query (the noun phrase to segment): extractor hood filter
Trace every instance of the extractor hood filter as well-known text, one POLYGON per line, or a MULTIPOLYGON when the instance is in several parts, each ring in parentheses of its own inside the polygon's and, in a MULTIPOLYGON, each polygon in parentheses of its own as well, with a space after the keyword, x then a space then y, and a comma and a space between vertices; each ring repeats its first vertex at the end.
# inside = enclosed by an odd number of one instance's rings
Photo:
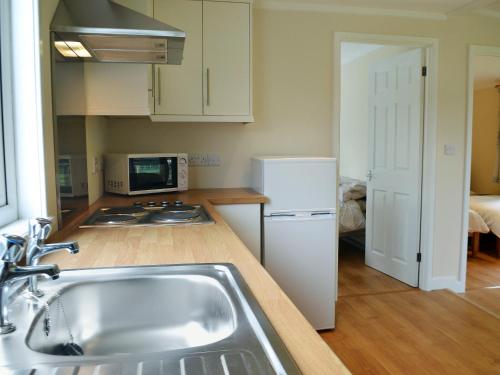
POLYGON ((63 58, 69 61, 76 59, 87 61, 106 62, 151 63, 168 64, 181 64, 185 37, 185 32, 108 0, 61 0, 58 6, 51 25, 51 29, 54 33, 55 46, 63 58))

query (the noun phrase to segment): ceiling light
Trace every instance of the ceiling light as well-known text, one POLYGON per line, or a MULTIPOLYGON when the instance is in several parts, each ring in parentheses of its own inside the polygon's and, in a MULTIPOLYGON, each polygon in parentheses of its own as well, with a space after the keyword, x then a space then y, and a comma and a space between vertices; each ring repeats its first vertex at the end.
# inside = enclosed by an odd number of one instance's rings
POLYGON ((56 41, 55 44, 56 49, 65 57, 73 57, 71 58, 80 57, 91 57, 91 55, 80 42, 72 41, 56 41))

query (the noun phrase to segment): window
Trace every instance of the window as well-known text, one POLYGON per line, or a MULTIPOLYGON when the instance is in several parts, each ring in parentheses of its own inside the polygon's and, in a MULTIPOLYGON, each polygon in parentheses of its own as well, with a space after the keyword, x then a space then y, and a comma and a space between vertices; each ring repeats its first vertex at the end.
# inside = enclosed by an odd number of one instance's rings
POLYGON ((9 38, 10 34, 9 26, 10 27, 9 21, 10 10, 6 1, 0 1, 0 227, 14 221, 18 218, 17 206, 16 187, 15 158, 13 112, 12 89, 11 58, 9 38))

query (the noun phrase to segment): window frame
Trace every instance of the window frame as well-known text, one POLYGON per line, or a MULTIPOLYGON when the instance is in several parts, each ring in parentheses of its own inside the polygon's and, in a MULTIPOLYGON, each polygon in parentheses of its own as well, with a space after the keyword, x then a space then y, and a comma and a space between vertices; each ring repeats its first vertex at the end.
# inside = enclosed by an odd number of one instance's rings
POLYGON ((0 113, 3 131, 4 164, 5 168, 3 176, 0 176, 0 183, 2 183, 5 175, 5 184, 7 201, 5 205, 0 207, 0 227, 18 220, 17 189, 17 179, 15 157, 15 141, 14 132, 15 132, 13 92, 12 48, 11 19, 10 1, 0 0, 0 78, 1 82, 0 89, 1 111, 0 113))

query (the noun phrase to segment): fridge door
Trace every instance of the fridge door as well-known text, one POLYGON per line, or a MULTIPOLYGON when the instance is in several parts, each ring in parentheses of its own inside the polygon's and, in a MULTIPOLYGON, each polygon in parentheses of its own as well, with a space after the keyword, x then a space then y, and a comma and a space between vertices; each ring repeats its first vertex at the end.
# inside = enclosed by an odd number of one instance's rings
POLYGON ((266 269, 308 320, 315 329, 330 329, 335 327, 336 274, 336 247, 335 214, 323 214, 325 215, 283 216, 264 217, 264 264, 266 269))
POLYGON ((259 158, 255 160, 261 171, 256 177, 262 180, 258 184, 262 193, 269 198, 269 202, 264 207, 264 214, 266 215, 272 212, 289 211, 324 210, 334 210, 336 206, 336 162, 334 158, 259 158))

